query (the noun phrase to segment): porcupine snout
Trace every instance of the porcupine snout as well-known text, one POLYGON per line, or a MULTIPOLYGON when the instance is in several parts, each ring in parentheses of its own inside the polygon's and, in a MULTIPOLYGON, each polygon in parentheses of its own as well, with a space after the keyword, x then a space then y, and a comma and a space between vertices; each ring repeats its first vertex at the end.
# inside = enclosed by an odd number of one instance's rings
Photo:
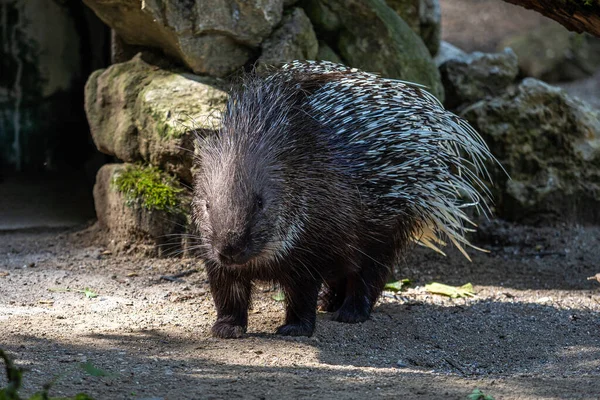
POLYGON ((222 239, 217 241, 215 248, 216 255, 217 255, 220 262, 225 265, 241 265, 247 263, 251 257, 249 246, 250 241, 248 232, 242 234, 235 232, 229 231, 224 234, 222 239))

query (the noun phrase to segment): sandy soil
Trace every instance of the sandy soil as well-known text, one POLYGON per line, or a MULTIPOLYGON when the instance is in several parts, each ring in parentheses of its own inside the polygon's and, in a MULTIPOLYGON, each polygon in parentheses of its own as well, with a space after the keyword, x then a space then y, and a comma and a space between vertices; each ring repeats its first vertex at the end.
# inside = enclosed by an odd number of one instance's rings
POLYGON ((272 287, 258 285, 247 338, 239 340, 216 340, 207 335, 215 314, 201 263, 192 259, 170 258, 157 259, 109 254, 96 240, 96 228, 70 232, 29 232, 0 234, 0 345, 27 369, 24 392, 30 393, 57 374, 75 369, 55 385, 53 395, 73 395, 81 390, 100 399, 294 398, 364 398, 371 395, 384 398, 463 399, 476 387, 498 399, 600 399, 600 283, 586 279, 600 271, 600 228, 564 227, 542 228, 520 227, 498 222, 485 225, 476 240, 492 251, 488 254, 475 254, 471 264, 454 251, 445 258, 425 249, 415 248, 401 265, 397 276, 414 280, 413 287, 399 295, 386 293, 369 321, 355 326, 331 322, 326 314, 320 314, 316 334, 311 338, 283 338, 271 334, 283 319, 283 304, 274 300, 272 287), (455 300, 425 292, 422 285, 434 281, 455 285, 473 282, 477 297, 455 300), (116 375, 103 378, 88 377, 75 368, 83 360, 116 375), (89 300, 82 293, 49 291, 67 287, 75 289, 91 288, 100 295, 89 300), (172 283, 159 277, 194 269, 198 271, 172 283))

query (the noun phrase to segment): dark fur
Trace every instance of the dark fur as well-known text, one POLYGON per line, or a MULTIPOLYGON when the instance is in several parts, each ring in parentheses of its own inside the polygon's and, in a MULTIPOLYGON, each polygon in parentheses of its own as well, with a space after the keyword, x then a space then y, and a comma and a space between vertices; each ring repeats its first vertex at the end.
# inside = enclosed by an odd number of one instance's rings
POLYGON ((317 300, 321 285, 325 283, 325 309, 332 312, 335 321, 354 323, 367 320, 378 297, 381 293, 397 255, 414 228, 412 219, 398 216, 382 216, 375 188, 385 190, 386 182, 366 183, 374 178, 371 166, 355 167, 354 157, 365 149, 329 135, 328 127, 320 125, 313 117, 315 112, 306 105, 306 98, 325 83, 339 78, 341 73, 327 76, 299 76, 291 80, 276 77, 266 82, 263 77, 252 75, 231 96, 219 135, 199 142, 201 152, 197 161, 200 170, 194 186, 193 215, 203 239, 204 256, 212 293, 217 310, 217 320, 212 329, 213 335, 224 338, 239 337, 246 331, 252 284, 254 280, 273 281, 283 286, 286 302, 285 323, 276 332, 285 335, 312 335, 315 328, 317 300))

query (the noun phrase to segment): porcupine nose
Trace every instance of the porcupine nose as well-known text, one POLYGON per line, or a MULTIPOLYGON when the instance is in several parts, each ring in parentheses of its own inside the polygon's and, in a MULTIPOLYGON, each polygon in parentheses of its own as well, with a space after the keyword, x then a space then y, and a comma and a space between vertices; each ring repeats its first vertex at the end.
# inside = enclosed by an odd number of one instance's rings
POLYGON ((218 252, 219 260, 224 264, 230 265, 233 264, 243 264, 245 260, 245 254, 244 250, 239 250, 232 247, 227 247, 218 252))
POLYGON ((239 240, 233 240, 223 246, 219 249, 217 249, 218 256, 220 262, 227 265, 238 264, 243 264, 248 261, 248 254, 247 247, 244 240, 237 239, 239 240))

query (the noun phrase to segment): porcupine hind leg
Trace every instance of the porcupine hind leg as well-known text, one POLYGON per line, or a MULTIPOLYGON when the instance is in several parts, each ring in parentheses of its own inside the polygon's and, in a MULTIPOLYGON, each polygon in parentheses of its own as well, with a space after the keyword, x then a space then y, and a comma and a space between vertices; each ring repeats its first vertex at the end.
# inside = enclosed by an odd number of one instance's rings
POLYGON ((345 278, 335 280, 329 280, 323 285, 323 289, 319 296, 319 311, 333 312, 337 311, 342 305, 345 299, 346 287, 347 283, 345 278))
MULTIPOLYGON (((368 319, 373 308, 385 285, 390 273, 391 265, 388 261, 381 258, 376 259, 372 256, 365 256, 362 266, 360 270, 351 274, 347 277, 346 290, 346 295, 342 305, 332 316, 332 320, 340 322, 351 323, 365 322, 368 319)), ((377 254, 377 252, 371 252, 371 254, 377 254)))
POLYGON ((213 336, 221 338, 239 338, 246 332, 251 293, 251 280, 243 277, 235 271, 227 271, 207 263, 207 273, 209 280, 212 295, 217 311, 217 319, 211 330, 213 336))
POLYGON ((321 284, 320 280, 305 276, 301 279, 291 280, 286 282, 282 282, 283 289, 285 294, 286 310, 285 324, 279 327, 276 333, 281 335, 290 336, 311 336, 314 332, 316 321, 316 310, 318 295, 321 284))

